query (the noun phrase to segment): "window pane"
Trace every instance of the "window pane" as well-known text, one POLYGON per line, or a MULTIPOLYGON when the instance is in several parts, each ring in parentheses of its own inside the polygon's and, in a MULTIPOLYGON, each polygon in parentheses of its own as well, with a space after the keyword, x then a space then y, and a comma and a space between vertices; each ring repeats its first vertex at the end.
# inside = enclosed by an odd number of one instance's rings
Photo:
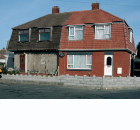
POLYGON ((83 27, 81 26, 77 26, 79 27, 75 27, 75 30, 83 30, 83 27))
POLYGON ((96 37, 97 39, 102 38, 104 38, 104 30, 100 30, 96 29, 96 37))
POLYGON ((73 65, 68 65, 68 68, 73 68, 73 65))
POLYGON ((74 27, 70 27, 70 36, 73 35, 74 35, 74 27))
POLYGON ((87 65, 86 68, 88 69, 92 69, 92 65, 87 65))
POLYGON ((129 30, 130 42, 132 42, 132 30, 130 28, 129 30))
POLYGON ((73 63, 73 55, 68 55, 68 65, 72 65, 73 63))
POLYGON ((82 40, 83 38, 83 30, 79 30, 81 31, 75 31, 75 39, 78 40, 82 40))
POLYGON ((105 34, 110 34, 110 25, 106 25, 105 28, 105 34))
POLYGON ((27 30, 25 30, 24 33, 29 33, 29 31, 27 30))
POLYGON ((50 40, 50 33, 41 33, 40 36, 40 41, 50 40))
POLYGON ((50 32, 50 29, 45 29, 45 32, 50 32))
POLYGON ((23 34, 23 31, 19 31, 19 34, 23 34))
POLYGON ((92 55, 87 55, 87 64, 92 64, 92 55))
POLYGON ((74 40, 74 36, 70 36, 70 40, 74 40))
POLYGON ((23 42, 24 41, 28 41, 29 37, 29 34, 21 34, 20 37, 20 41, 23 42))
POLYGON ((74 55, 74 68, 86 68, 86 55, 74 55))
POLYGON ((106 34, 105 37, 106 38, 110 38, 110 34, 106 34))
POLYGON ((107 60, 107 65, 111 65, 111 57, 108 57, 107 60))
POLYGON ((101 26, 96 26, 96 29, 104 29, 104 25, 99 25, 101 26))
POLYGON ((44 32, 44 29, 40 29, 39 32, 44 32))

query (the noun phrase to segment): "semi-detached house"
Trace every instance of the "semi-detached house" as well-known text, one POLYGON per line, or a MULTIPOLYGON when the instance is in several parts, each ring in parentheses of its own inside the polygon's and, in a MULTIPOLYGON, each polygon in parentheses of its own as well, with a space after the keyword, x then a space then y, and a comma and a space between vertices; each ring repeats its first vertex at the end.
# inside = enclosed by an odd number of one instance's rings
POLYGON ((80 76, 85 75, 93 76, 91 75, 102 76, 115 76, 113 77, 122 76, 130 76, 131 72, 131 61, 136 53, 133 36, 133 28, 129 27, 126 21, 103 10, 99 8, 99 3, 92 3, 92 9, 90 10, 69 12, 63 13, 59 13, 59 6, 53 6, 52 13, 40 18, 16 27, 13 30, 8 49, 15 52, 15 68, 21 68, 22 71, 27 72, 27 70, 31 71, 35 70, 41 73, 54 73, 58 71, 60 75, 67 75, 65 74, 74 75, 76 74, 80 76))

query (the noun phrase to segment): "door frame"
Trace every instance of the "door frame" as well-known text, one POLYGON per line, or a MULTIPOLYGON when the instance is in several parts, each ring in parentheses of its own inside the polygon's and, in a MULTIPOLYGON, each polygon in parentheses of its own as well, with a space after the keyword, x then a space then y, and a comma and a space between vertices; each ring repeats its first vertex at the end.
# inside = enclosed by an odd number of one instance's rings
POLYGON ((114 57, 113 52, 107 52, 109 53, 105 53, 104 58, 104 72, 104 76, 113 76, 113 68, 114 64, 113 66, 114 61, 114 57), (105 67, 106 63, 106 59, 105 56, 111 56, 112 58, 112 75, 109 75, 105 74, 106 73, 105 70, 106 65, 105 67))
POLYGON ((21 56, 24 56, 24 70, 21 69, 21 72, 25 72, 25 54, 20 54, 20 69, 21 67, 21 56))

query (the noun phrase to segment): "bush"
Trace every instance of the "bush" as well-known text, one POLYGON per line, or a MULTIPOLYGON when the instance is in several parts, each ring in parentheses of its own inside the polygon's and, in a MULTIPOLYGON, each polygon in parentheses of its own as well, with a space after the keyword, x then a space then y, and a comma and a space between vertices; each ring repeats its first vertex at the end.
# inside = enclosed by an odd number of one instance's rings
POLYGON ((6 67, 2 67, 2 69, 1 69, 3 74, 7 74, 7 72, 8 72, 6 67))
POLYGON ((6 67, 3 67, 2 70, 3 75, 4 74, 8 74, 13 75, 11 74, 17 75, 15 74, 20 74, 20 71, 18 70, 8 71, 6 67))

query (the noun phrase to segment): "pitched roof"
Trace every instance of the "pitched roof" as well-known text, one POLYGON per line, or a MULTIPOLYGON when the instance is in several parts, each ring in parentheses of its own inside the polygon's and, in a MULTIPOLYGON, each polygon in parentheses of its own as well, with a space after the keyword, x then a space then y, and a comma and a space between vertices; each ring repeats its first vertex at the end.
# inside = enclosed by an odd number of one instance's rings
POLYGON ((70 17, 72 13, 70 12, 66 12, 68 13, 63 13, 49 14, 34 20, 18 26, 17 26, 12 29, 26 29, 32 27, 44 27, 57 26, 61 25, 70 17))
POLYGON ((120 18, 105 11, 100 9, 95 9, 97 10, 91 10, 81 11, 77 11, 73 12, 71 16, 63 25, 71 25, 78 24, 93 23, 106 23, 113 22, 122 21, 124 20, 120 18))
POLYGON ((5 59, 5 55, 6 51, 7 50, 3 49, 1 50, 0 51, 0 59, 5 59))
POLYGON ((105 11, 101 9, 98 9, 94 10, 78 11, 71 12, 59 13, 53 14, 49 14, 34 20, 23 24, 15 27, 12 29, 26 29, 32 27, 45 27, 64 25, 72 25, 77 24, 94 23, 106 23, 116 21, 114 22, 118 21, 122 21, 124 20, 120 18, 105 11))

